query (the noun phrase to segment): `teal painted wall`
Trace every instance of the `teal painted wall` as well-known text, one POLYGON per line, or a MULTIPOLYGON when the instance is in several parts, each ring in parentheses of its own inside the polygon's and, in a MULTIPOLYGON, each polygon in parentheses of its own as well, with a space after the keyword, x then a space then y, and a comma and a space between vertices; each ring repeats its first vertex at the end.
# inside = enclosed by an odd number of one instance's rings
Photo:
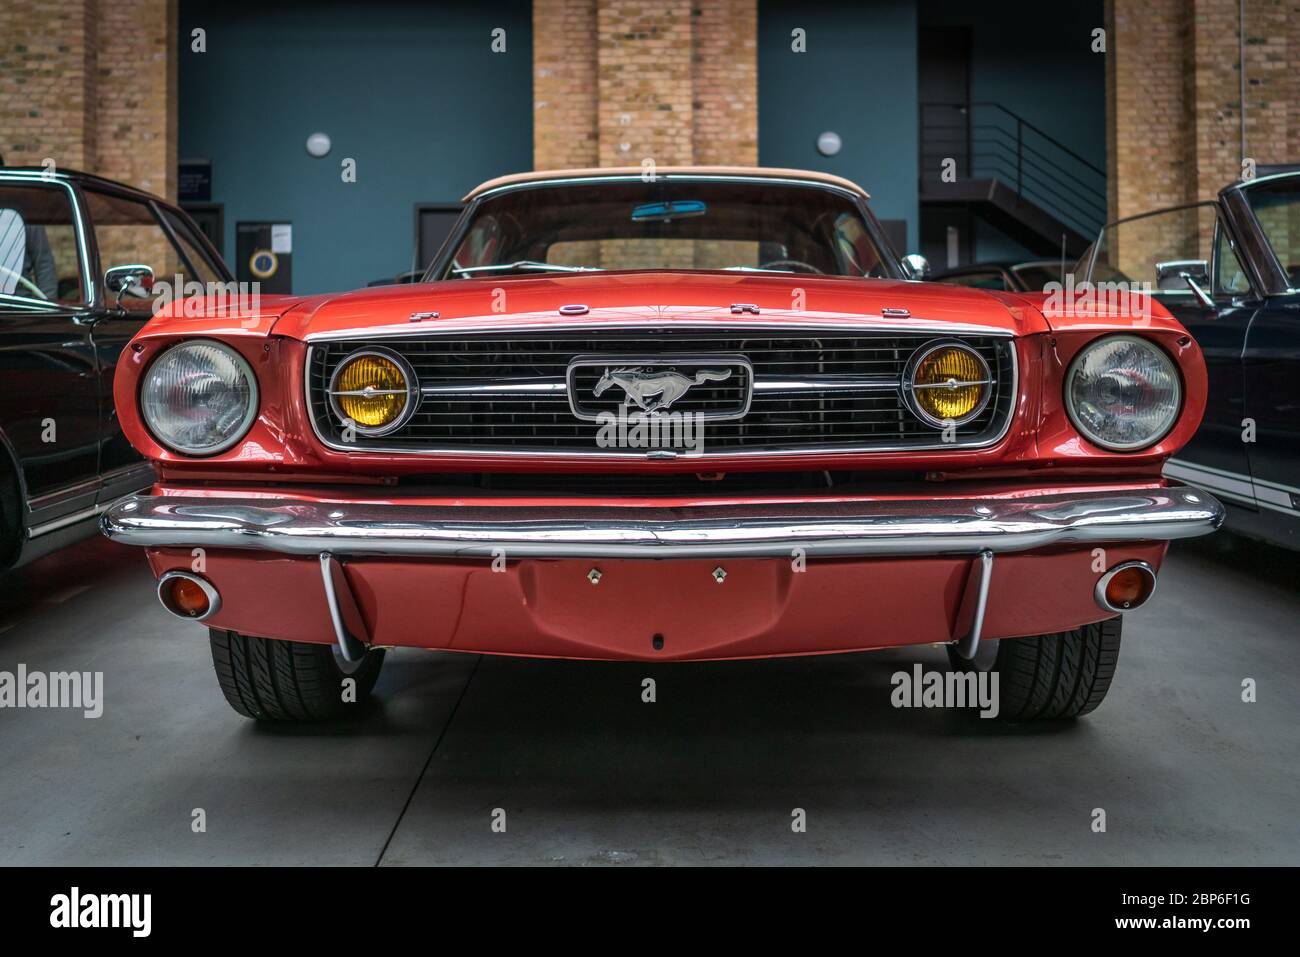
POLYGON ((844 176, 862 185, 872 196, 872 208, 878 218, 907 220, 909 252, 918 242, 917 4, 892 0, 804 3, 787 0, 760 0, 758 29, 759 155, 761 165, 813 169, 844 176), (827 130, 840 134, 842 151, 834 157, 821 156, 816 147, 817 137, 827 130), (791 52, 791 33, 795 28, 806 30, 807 50, 803 53, 791 52))
MULTIPOLYGON (((917 32, 920 25, 970 25, 972 34, 971 99, 1001 103, 1101 168, 1106 166, 1104 56, 1090 52, 1091 29, 1102 25, 1102 0, 1044 6, 1034 0, 1003 0, 995 5, 956 0, 828 2, 811 4, 794 0, 759 0, 759 151, 761 164, 818 169, 849 177, 868 189, 878 218, 907 220, 909 251, 919 247, 917 167, 919 142, 917 32), (843 151, 833 158, 817 153, 816 136, 827 129, 840 133, 843 151), (806 30, 807 53, 791 52, 791 30, 806 30)), ((1028 251, 992 227, 976 229, 976 258, 1029 258, 1028 251)))
POLYGON ((1106 166, 1105 88, 1105 55, 1091 52, 1092 29, 1104 26, 1102 0, 1073 0, 1069 3, 1044 4, 1039 0, 1000 0, 995 4, 973 4, 966 0, 925 0, 920 5, 920 20, 927 25, 968 25, 972 31, 971 100, 997 102, 1037 126, 1100 168, 1106 166))
POLYGON ((213 166, 213 201, 224 203, 225 255, 233 260, 236 223, 243 219, 292 221, 294 292, 310 293, 347 289, 412 268, 415 203, 454 202, 482 180, 532 167, 531 4, 517 0, 480 5, 458 3, 334 2, 256 4, 186 0, 180 8, 179 153, 182 159, 211 159, 213 166), (317 130, 329 134, 334 145, 328 157, 316 160, 305 151, 306 137, 317 130), (343 183, 340 163, 346 156, 357 160, 357 182, 343 183), (207 53, 191 52, 192 29, 206 29, 207 53), (506 30, 506 53, 491 52, 492 30, 506 30))

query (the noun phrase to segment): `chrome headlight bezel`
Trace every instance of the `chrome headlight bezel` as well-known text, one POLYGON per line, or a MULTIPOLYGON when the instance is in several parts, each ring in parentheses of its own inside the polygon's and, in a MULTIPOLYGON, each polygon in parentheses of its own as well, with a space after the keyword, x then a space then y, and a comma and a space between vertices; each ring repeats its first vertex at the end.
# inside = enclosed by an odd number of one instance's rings
POLYGON ((422 394, 414 368, 407 359, 395 351, 381 347, 366 346, 349 353, 339 360, 332 373, 326 388, 326 397, 331 411, 340 423, 354 429, 359 434, 370 438, 388 435, 404 426, 414 414, 419 406, 422 394), (345 414, 338 402, 336 385, 341 374, 353 361, 368 356, 374 356, 393 363, 402 372, 406 385, 406 403, 401 413, 391 422, 381 426, 364 426, 345 414))
MULTIPOLYGON (((962 426, 977 418, 987 407, 993 396, 993 375, 986 359, 974 348, 967 343, 957 339, 936 339, 925 343, 915 350, 905 366, 902 382, 903 395, 907 408, 926 424, 939 429, 962 426), (970 412, 957 419, 939 419, 924 409, 916 399, 914 380, 916 371, 924 360, 934 353, 944 349, 955 349, 965 352, 973 358, 981 370, 981 378, 978 383, 984 386, 982 396, 970 412)), ((972 382, 963 384, 978 384, 972 382)))
POLYGON ((244 439, 256 419, 260 403, 260 392, 256 376, 250 363, 234 348, 219 340, 207 338, 193 338, 180 341, 159 352, 152 360, 140 380, 138 405, 141 420, 155 441, 161 446, 173 452, 190 457, 203 458, 214 456, 226 451, 244 439), (248 390, 247 406, 234 428, 218 443, 201 447, 182 443, 168 434, 150 414, 145 394, 150 385, 150 377, 157 373, 163 360, 179 351, 196 347, 212 348, 229 358, 246 383, 248 390))
POLYGON ((1081 347, 1070 362, 1062 384, 1063 401, 1070 422, 1085 440, 1107 451, 1134 452, 1151 448, 1166 438, 1178 423, 1186 396, 1185 384, 1178 363, 1155 341, 1136 335, 1120 333, 1100 336, 1081 347), (1159 363, 1164 365, 1174 387, 1176 398, 1161 427, 1140 440, 1128 442, 1118 442, 1097 434, 1086 424, 1076 408, 1072 385, 1079 368, 1095 350, 1119 342, 1128 342, 1148 351, 1159 363))

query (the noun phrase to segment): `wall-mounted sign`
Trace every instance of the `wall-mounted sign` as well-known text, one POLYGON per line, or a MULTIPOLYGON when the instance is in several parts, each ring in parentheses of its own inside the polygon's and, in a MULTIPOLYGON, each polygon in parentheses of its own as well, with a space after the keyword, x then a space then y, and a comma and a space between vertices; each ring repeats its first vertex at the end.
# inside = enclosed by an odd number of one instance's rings
POLYGON ((212 166, 209 160, 181 160, 178 165, 178 192, 179 202, 210 202, 212 193, 212 166))
POLYGON ((259 282, 262 293, 292 293, 292 226, 288 223, 256 222, 238 222, 236 229, 236 278, 242 282, 259 282))

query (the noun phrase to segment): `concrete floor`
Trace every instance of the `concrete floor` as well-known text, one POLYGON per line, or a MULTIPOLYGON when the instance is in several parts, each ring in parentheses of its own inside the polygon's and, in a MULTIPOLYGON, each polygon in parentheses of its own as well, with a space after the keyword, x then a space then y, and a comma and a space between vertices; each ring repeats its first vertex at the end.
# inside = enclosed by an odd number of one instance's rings
POLYGON ((375 707, 351 724, 307 729, 263 729, 233 714, 216 689, 204 629, 175 621, 158 607, 142 554, 95 539, 0 579, 0 670, 103 670, 106 707, 98 721, 58 710, 0 710, 0 864, 532 864, 867 863, 1300 864, 1300 649, 1297 556, 1219 537, 1175 546, 1153 604, 1128 619, 1118 678, 1100 711, 1064 728, 1006 727, 954 713, 891 708, 889 675, 916 660, 940 668, 940 650, 698 665, 590 664, 406 652, 389 655, 375 707), (658 703, 641 703, 641 679, 657 678, 658 703), (1258 681, 1258 703, 1240 702, 1244 677, 1258 681), (806 810, 807 833, 791 833, 793 808, 806 810), (1092 811, 1106 809, 1107 833, 1091 832, 1092 811), (206 834, 190 830, 194 808, 206 811, 206 834), (495 807, 506 810, 506 833, 490 829, 495 807))

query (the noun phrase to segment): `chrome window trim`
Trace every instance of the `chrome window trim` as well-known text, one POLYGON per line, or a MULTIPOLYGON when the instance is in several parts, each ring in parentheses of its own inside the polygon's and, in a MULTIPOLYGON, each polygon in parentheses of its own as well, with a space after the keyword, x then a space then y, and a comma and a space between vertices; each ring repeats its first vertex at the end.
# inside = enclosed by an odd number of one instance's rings
POLYGON ((654 182, 663 180, 758 183, 808 187, 829 190, 858 201, 864 201, 862 194, 836 184, 817 179, 791 177, 757 176, 737 174, 721 174, 675 172, 671 173, 654 173, 654 180, 646 180, 642 173, 627 173, 607 175, 590 175, 578 177, 558 177, 505 184, 475 195, 473 201, 477 201, 506 192, 565 185, 588 185, 597 183, 654 182))
POLYGON ((43 300, 20 296, 4 294, 4 298, 47 307, 51 306, 72 311, 94 307, 97 303, 97 291, 96 278, 91 271, 89 248, 86 237, 88 221, 81 206, 78 193, 74 185, 67 180, 46 174, 27 171, 6 172, 0 169, 0 183, 9 182, 25 184, 46 185, 61 187, 67 194, 70 201, 77 241, 82 295, 82 300, 77 303, 68 303, 57 300, 43 300))
MULTIPOLYGON (((941 331, 954 336, 969 335, 995 336, 1009 341, 1010 381, 1010 405, 999 432, 986 440, 931 444, 856 446, 808 446, 803 448, 705 452, 700 458, 719 459, 785 458, 824 455, 849 456, 882 453, 910 453, 955 450, 976 450, 994 447, 1006 437, 1017 414, 1019 391, 1019 363, 1017 338, 1013 332, 989 327, 936 324, 928 328, 880 326, 867 321, 855 323, 763 324, 764 334, 797 335, 807 330, 892 334, 914 334, 941 331)), ((416 449, 373 446, 347 446, 329 441, 320 432, 312 409, 311 365, 315 350, 313 342, 357 337, 355 332, 342 336, 334 332, 318 338, 308 337, 303 366, 303 396, 306 416, 316 440, 326 449, 342 452, 454 458, 523 459, 541 458, 580 461, 627 461, 639 458, 647 460, 679 458, 683 455, 666 450, 603 452, 581 452, 552 449, 477 449, 434 447, 416 449)), ((664 321, 645 321, 627 324, 614 323, 538 326, 544 332, 630 330, 664 327, 664 321)), ((497 324, 450 330, 411 329, 408 325, 398 327, 406 336, 455 335, 471 332, 508 333, 516 330, 497 324)), ((668 322, 669 327, 716 329, 722 334, 738 327, 706 321, 685 320, 668 322)), ((747 322, 741 331, 751 328, 747 322)))

